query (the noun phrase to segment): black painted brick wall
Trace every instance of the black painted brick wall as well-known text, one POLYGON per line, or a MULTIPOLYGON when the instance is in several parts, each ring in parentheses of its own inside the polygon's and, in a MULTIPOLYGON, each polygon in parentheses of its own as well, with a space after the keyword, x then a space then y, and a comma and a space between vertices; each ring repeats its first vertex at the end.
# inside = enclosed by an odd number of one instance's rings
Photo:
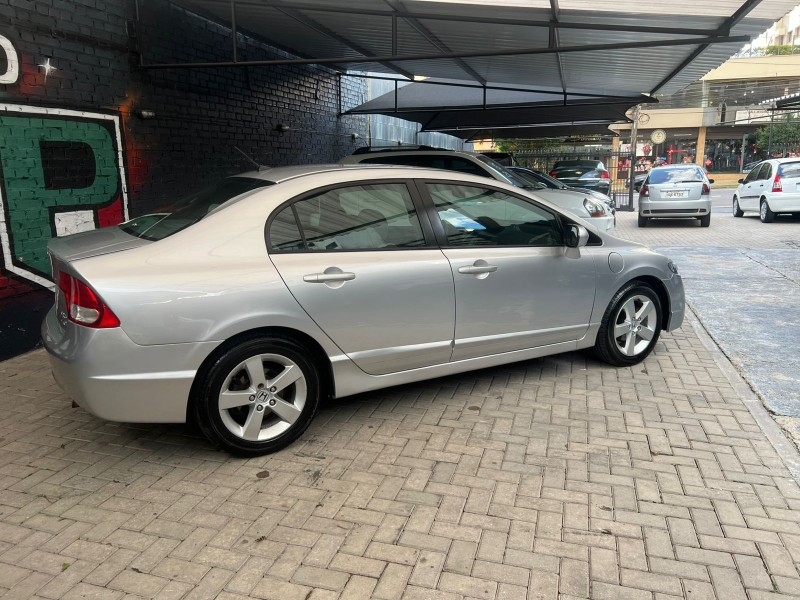
MULTIPOLYGON (((118 111, 122 116, 130 216, 146 213, 216 177, 252 168, 232 149, 236 145, 266 165, 335 162, 361 145, 350 137, 353 132, 366 138, 366 119, 359 117, 338 117, 340 102, 336 72, 320 67, 263 67, 179 70, 145 70, 138 67, 139 52, 147 62, 226 61, 231 59, 231 33, 226 27, 165 0, 144 0, 139 26, 135 26, 135 6, 130 0, 0 0, 0 34, 12 41, 22 63, 20 79, 14 84, 0 85, 0 103, 43 105, 67 109, 118 111), (57 69, 44 80, 40 65, 48 58, 57 69), (143 120, 134 115, 140 109, 155 111, 154 119, 143 120), (282 122, 291 128, 283 134, 273 130, 282 122)), ((3 300, 40 288, 0 267, 0 347, 16 343, 6 335, 15 324, 3 322, 3 300)), ((291 56, 246 33, 239 33, 238 50, 241 61, 291 56)), ((366 87, 358 80, 343 78, 340 101, 345 109, 365 101, 366 87)), ((30 334, 18 349, 25 349, 31 338, 30 334)), ((0 71, 6 66, 1 58, 0 71)))

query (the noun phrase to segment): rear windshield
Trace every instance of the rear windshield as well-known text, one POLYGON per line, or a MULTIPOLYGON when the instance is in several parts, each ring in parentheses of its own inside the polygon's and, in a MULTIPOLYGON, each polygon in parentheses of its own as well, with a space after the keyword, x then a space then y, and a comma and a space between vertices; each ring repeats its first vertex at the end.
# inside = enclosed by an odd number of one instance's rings
POLYGON ((704 182, 704 173, 699 167, 691 166, 686 167, 670 168, 655 168, 650 171, 649 180, 650 184, 672 183, 685 182, 704 182))
POLYGON ((784 178, 800 178, 800 162, 781 163, 778 170, 778 175, 784 178))
POLYGON ((581 167, 594 169, 598 168, 602 168, 602 162, 593 160, 587 160, 573 159, 571 160, 563 160, 555 162, 554 168, 575 167, 581 167))
POLYGON ((245 177, 229 177, 221 180, 197 192, 182 198, 156 213, 148 214, 131 220, 118 226, 125 232, 139 238, 156 241, 178 232, 199 221, 212 211, 228 201, 273 184, 273 182, 245 177))

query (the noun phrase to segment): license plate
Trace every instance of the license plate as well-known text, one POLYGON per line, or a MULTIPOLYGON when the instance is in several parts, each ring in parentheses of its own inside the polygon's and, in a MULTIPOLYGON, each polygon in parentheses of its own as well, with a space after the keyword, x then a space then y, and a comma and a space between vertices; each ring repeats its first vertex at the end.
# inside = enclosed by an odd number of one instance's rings
POLYGON ((665 191, 665 198, 685 198, 688 194, 688 190, 673 190, 671 191, 665 191))

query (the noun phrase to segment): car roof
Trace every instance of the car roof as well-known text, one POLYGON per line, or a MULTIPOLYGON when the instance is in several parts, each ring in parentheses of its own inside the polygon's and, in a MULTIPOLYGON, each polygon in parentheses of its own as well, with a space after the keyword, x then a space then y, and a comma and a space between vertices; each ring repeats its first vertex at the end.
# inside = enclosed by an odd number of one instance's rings
POLYGON ((316 174, 340 171, 387 169, 415 168, 410 166, 398 165, 378 165, 344 164, 332 163, 334 164, 320 164, 285 166, 266 168, 239 173, 234 175, 236 177, 245 177, 277 183, 300 177, 316 174))
POLYGON ((695 163, 677 163, 675 164, 671 164, 656 166, 653 167, 652 170, 658 169, 661 170, 666 170, 676 168, 681 168, 694 167, 699 169, 703 168, 695 163))
POLYGON ((402 150, 389 149, 381 151, 377 150, 363 153, 352 154, 343 158, 342 160, 365 160, 372 157, 381 156, 418 155, 449 156, 459 155, 461 156, 476 157, 479 153, 460 150, 438 149, 412 149, 402 150))

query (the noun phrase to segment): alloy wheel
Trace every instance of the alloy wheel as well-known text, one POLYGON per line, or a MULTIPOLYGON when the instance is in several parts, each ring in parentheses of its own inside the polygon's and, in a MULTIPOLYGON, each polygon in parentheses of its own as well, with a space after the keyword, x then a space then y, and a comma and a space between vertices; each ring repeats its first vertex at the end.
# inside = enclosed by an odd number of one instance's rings
POLYGON ((259 354, 242 362, 229 372, 223 383, 218 398, 218 410, 222 422, 229 432, 241 439, 254 442, 269 441, 279 436, 287 430, 299 419, 305 405, 307 396, 307 384, 302 370, 293 360, 279 354, 259 354))
POLYGON ((629 298, 620 308, 615 316, 613 332, 614 341, 618 350, 625 356, 633 357, 645 351, 656 333, 657 321, 657 312, 651 299, 643 295, 636 295, 629 298))

